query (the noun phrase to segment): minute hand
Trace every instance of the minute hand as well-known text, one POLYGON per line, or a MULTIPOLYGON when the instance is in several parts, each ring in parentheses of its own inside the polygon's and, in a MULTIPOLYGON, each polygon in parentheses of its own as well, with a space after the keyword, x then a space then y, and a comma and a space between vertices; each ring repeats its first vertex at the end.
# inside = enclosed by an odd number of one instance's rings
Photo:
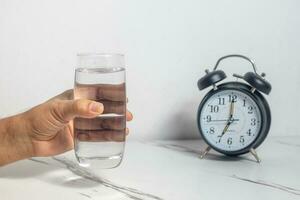
POLYGON ((231 121, 233 117, 234 109, 234 102, 233 99, 230 105, 230 110, 229 117, 228 121, 231 121))

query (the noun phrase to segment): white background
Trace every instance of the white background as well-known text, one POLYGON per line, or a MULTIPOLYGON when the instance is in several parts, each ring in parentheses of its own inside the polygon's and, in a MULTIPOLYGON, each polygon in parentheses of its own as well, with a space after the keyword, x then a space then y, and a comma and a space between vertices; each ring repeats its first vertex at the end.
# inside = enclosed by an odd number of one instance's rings
MULTIPOLYGON (((199 92, 196 86, 197 81, 204 73, 205 68, 212 68, 218 58, 226 54, 237 53, 249 56, 255 60, 260 72, 266 72, 267 78, 273 85, 273 92, 267 98, 271 106, 273 119, 270 135, 287 135, 300 134, 299 122, 300 104, 300 66, 300 0, 249 0, 245 1, 189 0, 84 0, 80 1, 72 0, 0 0, 0 115, 5 116, 13 114, 42 102, 62 91, 73 86, 74 68, 76 64, 76 54, 80 52, 116 52, 126 54, 129 107, 135 115, 135 120, 129 126, 131 130, 130 139, 185 138, 199 138, 195 120, 198 105, 205 92, 199 92)), ((228 76, 234 73, 242 74, 252 69, 247 62, 231 59, 221 63, 228 76)))

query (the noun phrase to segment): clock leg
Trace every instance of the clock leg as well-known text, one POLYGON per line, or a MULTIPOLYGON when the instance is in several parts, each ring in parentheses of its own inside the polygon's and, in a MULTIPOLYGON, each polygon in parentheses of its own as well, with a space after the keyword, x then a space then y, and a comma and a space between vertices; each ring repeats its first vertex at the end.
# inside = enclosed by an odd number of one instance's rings
POLYGON ((200 159, 203 159, 206 154, 212 149, 210 148, 212 147, 208 146, 207 147, 202 153, 201 152, 200 159))
POLYGON ((252 148, 251 147, 250 152, 255 158, 258 163, 262 162, 261 161, 259 157, 258 156, 257 152, 252 148))

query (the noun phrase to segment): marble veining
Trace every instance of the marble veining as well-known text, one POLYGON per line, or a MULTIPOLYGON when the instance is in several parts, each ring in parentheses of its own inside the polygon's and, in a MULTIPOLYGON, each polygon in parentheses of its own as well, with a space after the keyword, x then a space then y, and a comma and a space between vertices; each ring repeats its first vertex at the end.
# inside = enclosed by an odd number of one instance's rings
MULTIPOLYGON (((138 200, 146 200, 148 199, 163 200, 163 199, 157 196, 147 193, 141 191, 133 188, 128 187, 120 186, 98 176, 89 171, 85 168, 81 167, 75 162, 72 161, 65 157, 57 158, 59 157, 52 157, 52 159, 56 160, 56 161, 65 165, 67 169, 71 171, 75 174, 84 178, 101 184, 107 187, 124 194, 125 195, 131 199, 138 200)), ((91 196, 81 193, 81 195, 83 195, 87 197, 91 197, 91 196)))
POLYGON ((296 195, 299 195, 300 197, 300 190, 290 187, 285 186, 280 184, 274 183, 269 183, 263 180, 253 180, 245 178, 240 177, 236 175, 231 175, 233 176, 229 176, 232 178, 247 182, 264 186, 280 190, 286 192, 296 195))
POLYGON ((201 155, 202 151, 198 150, 195 150, 195 149, 180 145, 176 144, 167 144, 153 143, 154 145, 165 148, 172 150, 183 152, 192 153, 190 154, 195 154, 197 156, 201 155))
POLYGON ((79 194, 90 199, 91 199, 93 198, 89 195, 84 193, 79 192, 79 194))
MULTIPOLYGON (((264 186, 279 190, 296 195, 299 195, 300 197, 300 189, 298 189, 290 187, 275 183, 271 183, 263 180, 254 180, 241 177, 240 177, 236 175, 231 175, 233 176, 229 176, 229 177, 239 180, 247 182, 264 186)), ((169 149, 169 150, 183 152, 192 154, 198 156, 203 152, 196 150, 193 148, 182 145, 177 144, 173 144, 167 143, 169 144, 159 143, 152 143, 152 145, 169 149)), ((293 143, 284 141, 276 141, 277 143, 290 146, 293 147, 300 147, 300 145, 298 144, 293 143)), ((240 158, 235 158, 238 159, 245 160, 249 160, 248 158, 242 157, 238 157, 240 158)), ((231 159, 236 159, 234 158, 228 158, 231 159)), ((207 171, 208 173, 210 172, 208 171, 207 171)))
POLYGON ((79 166, 75 160, 73 151, 59 156, 44 158, 34 158, 17 162, 0 168, 0 198, 4 200, 15 200, 24 199, 39 200, 41 197, 46 200, 59 199, 66 200, 70 199, 75 200, 93 199, 114 200, 118 199, 127 200, 181 200, 185 199, 192 200, 206 199, 215 200, 227 200, 240 199, 243 193, 243 200, 262 199, 269 198, 273 200, 289 200, 300 199, 300 184, 299 180, 300 174, 300 161, 299 136, 292 136, 288 137, 271 137, 257 150, 263 162, 258 165, 249 153, 236 158, 227 157, 214 151, 209 152, 203 160, 199 159, 199 155, 206 145, 202 140, 158 141, 147 142, 129 141, 126 145, 126 155, 120 167, 112 170, 93 170, 79 166), (27 187, 18 187, 23 184, 27 187))
MULTIPOLYGON (((145 193, 136 189, 131 188, 127 187, 119 186, 94 174, 86 169, 81 167, 76 163, 72 161, 65 157, 60 158, 54 157, 52 157, 52 159, 62 164, 73 173, 81 177, 101 184, 107 187, 115 190, 121 193, 122 193, 131 199, 138 200, 145 200, 147 199, 164 200, 161 198, 151 194, 145 193)), ((42 164, 49 165, 51 164, 47 162, 46 161, 37 159, 36 158, 32 158, 28 160, 42 164)), ((79 192, 79 194, 87 198, 93 199, 92 198, 92 196, 85 193, 79 192)), ((98 192, 96 191, 94 190, 94 192, 98 192)))
POLYGON ((300 144, 290 143, 292 142, 281 141, 277 141, 277 143, 284 145, 296 147, 300 147, 300 144))

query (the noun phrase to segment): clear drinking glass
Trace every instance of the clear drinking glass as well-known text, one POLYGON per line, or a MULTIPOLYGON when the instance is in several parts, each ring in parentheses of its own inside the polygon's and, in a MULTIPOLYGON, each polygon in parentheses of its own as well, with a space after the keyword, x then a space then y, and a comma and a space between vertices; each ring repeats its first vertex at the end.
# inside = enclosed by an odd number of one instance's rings
POLYGON ((118 166, 121 162, 124 152, 126 133, 126 97, 124 56, 120 54, 78 54, 78 64, 75 71, 74 99, 88 99, 100 102, 104 105, 104 113, 92 119, 78 117, 74 119, 74 128, 75 154, 78 161, 81 166, 95 168, 113 168, 118 166))

